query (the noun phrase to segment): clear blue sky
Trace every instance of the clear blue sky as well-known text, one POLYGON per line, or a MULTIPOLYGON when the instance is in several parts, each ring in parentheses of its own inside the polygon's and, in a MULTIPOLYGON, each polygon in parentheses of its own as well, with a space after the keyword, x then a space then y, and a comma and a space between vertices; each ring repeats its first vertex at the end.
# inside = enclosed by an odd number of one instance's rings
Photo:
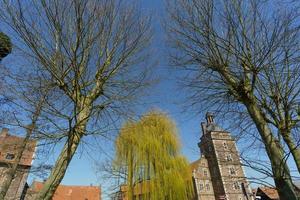
MULTIPOLYGON (((164 34, 161 26, 161 22, 164 11, 163 1, 159 0, 141 0, 141 6, 144 11, 152 14, 155 33, 153 43, 155 55, 159 60, 159 64, 154 67, 155 74, 159 76, 160 82, 152 88, 146 99, 147 99, 146 105, 139 110, 141 114, 152 108, 158 108, 166 112, 176 121, 182 142, 182 146, 183 154, 191 161, 195 160, 199 158, 199 150, 197 144, 199 142, 200 134, 200 123, 204 118, 204 114, 200 116, 191 115, 182 111, 182 107, 178 104, 183 92, 179 90, 176 81, 176 73, 172 72, 167 65, 167 51, 164 42, 164 34)), ((97 185, 101 184, 104 190, 106 185, 97 173, 98 167, 96 163, 99 160, 105 159, 106 155, 97 148, 101 147, 105 148, 106 153, 112 153, 106 149, 111 149, 112 143, 106 140, 102 143, 99 138, 98 140, 101 144, 97 145, 93 141, 93 149, 89 149, 85 147, 80 147, 77 153, 71 163, 63 180, 62 184, 77 185, 91 185, 89 184, 97 185)), ((57 154, 55 154, 48 158, 49 163, 54 162, 57 154)))
MULTIPOLYGON (((160 82, 152 88, 150 93, 147 97, 147 103, 138 111, 142 114, 152 108, 159 108, 167 113, 176 121, 182 142, 183 153, 191 162, 199 158, 199 150, 197 144, 199 142, 200 134, 200 124, 204 119, 205 113, 198 114, 183 112, 182 107, 178 103, 184 96, 184 92, 180 90, 176 81, 177 74, 169 69, 167 65, 167 50, 164 44, 164 35, 160 23, 164 14, 164 6, 162 0, 141 0, 140 3, 145 12, 152 13, 155 31, 153 43, 155 50, 154 52, 159 59, 159 64, 155 66, 155 73, 160 76, 160 82)), ((81 146, 71 163, 63 180, 62 184, 77 185, 87 185, 91 184, 96 185, 102 185, 103 190, 107 190, 107 180, 103 180, 97 172, 100 167, 96 164, 98 160, 104 160, 106 157, 105 153, 110 154, 112 153, 112 143, 106 140, 104 141, 100 139, 95 142, 94 138, 90 138, 85 141, 93 143, 92 147, 88 148, 81 146), (104 154, 100 147, 106 150, 104 154)), ((217 120, 221 126, 226 127, 222 119, 217 119, 217 120)), ((253 171, 246 170, 247 175, 255 175, 253 171)), ((49 157, 49 162, 53 162, 55 159, 55 154, 53 157, 49 157)), ((238 144, 239 149, 243 149, 243 145, 239 143, 238 144)), ((106 193, 111 191, 105 191, 103 196, 106 200, 106 193)))

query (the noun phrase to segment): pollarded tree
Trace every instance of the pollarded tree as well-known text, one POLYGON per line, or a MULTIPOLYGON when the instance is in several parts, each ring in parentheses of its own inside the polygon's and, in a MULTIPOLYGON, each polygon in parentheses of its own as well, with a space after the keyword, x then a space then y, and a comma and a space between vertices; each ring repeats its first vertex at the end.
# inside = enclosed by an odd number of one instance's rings
POLYGON ((126 168, 127 174, 126 183, 128 187, 128 199, 133 200, 134 198, 134 193, 138 191, 140 194, 144 195, 146 199, 160 200, 164 199, 181 200, 189 199, 193 195, 192 178, 191 172, 187 161, 180 153, 180 145, 175 124, 168 116, 160 112, 152 111, 145 115, 137 122, 127 122, 122 128, 116 142, 116 153, 115 164, 122 169, 126 168))
POLYGON ((300 171, 300 154, 299 143, 293 135, 292 130, 297 128, 299 120, 299 83, 300 79, 299 66, 300 50, 299 46, 300 38, 298 3, 294 2, 289 5, 275 6, 274 1, 267 1, 251 0, 247 1, 235 0, 201 0, 197 1, 191 0, 171 0, 169 6, 169 38, 174 51, 172 57, 175 65, 179 66, 186 72, 185 85, 191 91, 189 100, 194 105, 221 107, 224 111, 228 109, 238 113, 245 113, 257 129, 272 165, 273 177, 281 199, 296 199, 295 193, 290 173, 289 167, 286 162, 287 155, 284 148, 286 143, 300 171), (285 143, 281 142, 282 137, 285 143))
POLYGON ((49 126, 49 131, 42 134, 64 142, 64 146, 61 151, 51 172, 42 189, 35 199, 51 199, 56 189, 62 180, 73 157, 84 136, 100 132, 99 128, 111 126, 115 121, 114 116, 120 117, 121 114, 127 114, 129 107, 140 94, 138 90, 144 87, 147 76, 147 49, 151 36, 150 20, 139 12, 135 6, 122 0, 65 0, 21 1, 17 0, 9 1, 1 0, 0 15, 1 19, 7 26, 7 30, 12 31, 19 50, 23 53, 22 62, 29 65, 25 67, 18 65, 14 66, 17 71, 31 72, 36 72, 37 76, 53 87, 57 95, 55 99, 47 102, 47 110, 42 111, 43 119, 49 126))

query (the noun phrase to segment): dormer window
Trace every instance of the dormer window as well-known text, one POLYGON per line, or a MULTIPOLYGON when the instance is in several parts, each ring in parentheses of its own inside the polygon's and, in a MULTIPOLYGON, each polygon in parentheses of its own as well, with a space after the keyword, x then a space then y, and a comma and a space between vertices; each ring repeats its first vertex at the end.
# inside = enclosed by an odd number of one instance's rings
POLYGON ((9 160, 13 160, 15 157, 15 155, 11 153, 7 153, 6 155, 6 159, 9 160))

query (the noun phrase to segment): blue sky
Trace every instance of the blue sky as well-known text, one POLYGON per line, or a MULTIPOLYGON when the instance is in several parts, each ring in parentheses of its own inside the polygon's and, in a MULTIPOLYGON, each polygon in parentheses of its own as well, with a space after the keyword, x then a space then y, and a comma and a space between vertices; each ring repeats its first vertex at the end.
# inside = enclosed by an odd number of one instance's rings
MULTIPOLYGON (((174 72, 168 67, 167 54, 167 49, 164 42, 165 40, 163 30, 161 26, 162 16, 164 16, 164 1, 160 0, 140 0, 140 5, 145 12, 151 14, 155 31, 153 43, 155 57, 159 58, 159 63, 154 66, 154 73, 159 77, 160 82, 151 89, 145 98, 146 102, 138 111, 141 114, 146 112, 152 108, 158 108, 168 113, 176 122, 182 142, 182 153, 191 161, 197 160, 199 158, 200 154, 197 144, 199 141, 201 134, 200 124, 204 119, 205 113, 196 114, 189 112, 184 112, 180 103, 184 97, 184 91, 181 90, 177 83, 178 72, 174 72)), ((85 145, 80 146, 70 165, 64 178, 61 184, 72 185, 101 185, 104 191, 104 199, 109 191, 107 190, 108 182, 99 175, 99 170, 100 166, 98 161, 102 161, 106 159, 108 155, 112 155, 113 151, 113 142, 99 138, 97 140, 91 136, 84 141, 92 144, 89 148, 85 145)), ((54 152, 53 155, 47 158, 49 163, 53 163, 56 159, 57 153, 54 152)), ((216 119, 220 126, 227 127, 227 124, 221 119, 216 116, 216 119)), ((250 170, 246 169, 246 174, 250 176, 256 175, 258 174, 250 170)), ((245 148, 242 142, 238 142, 238 146, 241 151, 245 148)), ((32 182, 33 177, 31 177, 32 182)))
MULTIPOLYGON (((146 104, 141 107, 139 111, 140 114, 147 112, 152 108, 158 108, 167 113, 176 121, 182 143, 182 152, 191 162, 199 158, 199 150, 197 144, 199 142, 200 134, 200 122, 204 120, 204 113, 200 116, 196 116, 193 114, 185 113, 179 103, 179 102, 183 96, 176 81, 177 74, 171 71, 167 64, 167 50, 164 43, 165 38, 161 25, 162 17, 164 12, 163 1, 157 0, 141 0, 140 4, 143 10, 148 13, 151 13, 155 32, 153 41, 153 45, 155 56, 159 59, 159 63, 155 66, 154 72, 156 77, 159 77, 160 82, 152 87, 146 98, 147 100, 146 104)), ((106 155, 100 150, 96 148, 100 146, 105 148, 106 153, 112 152, 112 143, 106 140, 101 143, 100 139, 97 140, 102 144, 94 146, 94 149, 88 149, 82 145, 78 150, 72 161, 62 182, 62 184, 73 185, 101 185, 105 190, 107 182, 102 180, 100 175, 99 177, 99 166, 97 166, 99 160, 106 159, 106 155)), ((57 154, 55 152, 52 156, 47 158, 49 163, 54 162, 57 154)))

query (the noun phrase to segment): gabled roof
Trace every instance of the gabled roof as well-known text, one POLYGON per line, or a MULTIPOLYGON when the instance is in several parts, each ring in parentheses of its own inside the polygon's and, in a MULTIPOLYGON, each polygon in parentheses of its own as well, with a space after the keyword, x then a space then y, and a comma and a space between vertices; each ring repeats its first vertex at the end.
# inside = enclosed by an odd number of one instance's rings
MULTIPOLYGON (((0 134, 0 162, 5 163, 13 163, 21 147, 24 140, 24 138, 8 134, 8 129, 2 129, 2 131, 0 134), (9 155, 11 159, 7 159, 9 155)), ((27 166, 31 166, 35 150, 36 145, 36 141, 34 140, 29 140, 26 146, 22 155, 21 162, 20 160, 19 165, 27 166)))
MULTIPOLYGON (((100 200, 101 198, 101 191, 100 187, 96 186, 75 186, 63 185, 59 185, 52 199, 53 200, 100 200)), ((41 190, 44 184, 45 183, 34 181, 30 189, 31 190, 30 192, 32 193, 37 192, 41 190)))

